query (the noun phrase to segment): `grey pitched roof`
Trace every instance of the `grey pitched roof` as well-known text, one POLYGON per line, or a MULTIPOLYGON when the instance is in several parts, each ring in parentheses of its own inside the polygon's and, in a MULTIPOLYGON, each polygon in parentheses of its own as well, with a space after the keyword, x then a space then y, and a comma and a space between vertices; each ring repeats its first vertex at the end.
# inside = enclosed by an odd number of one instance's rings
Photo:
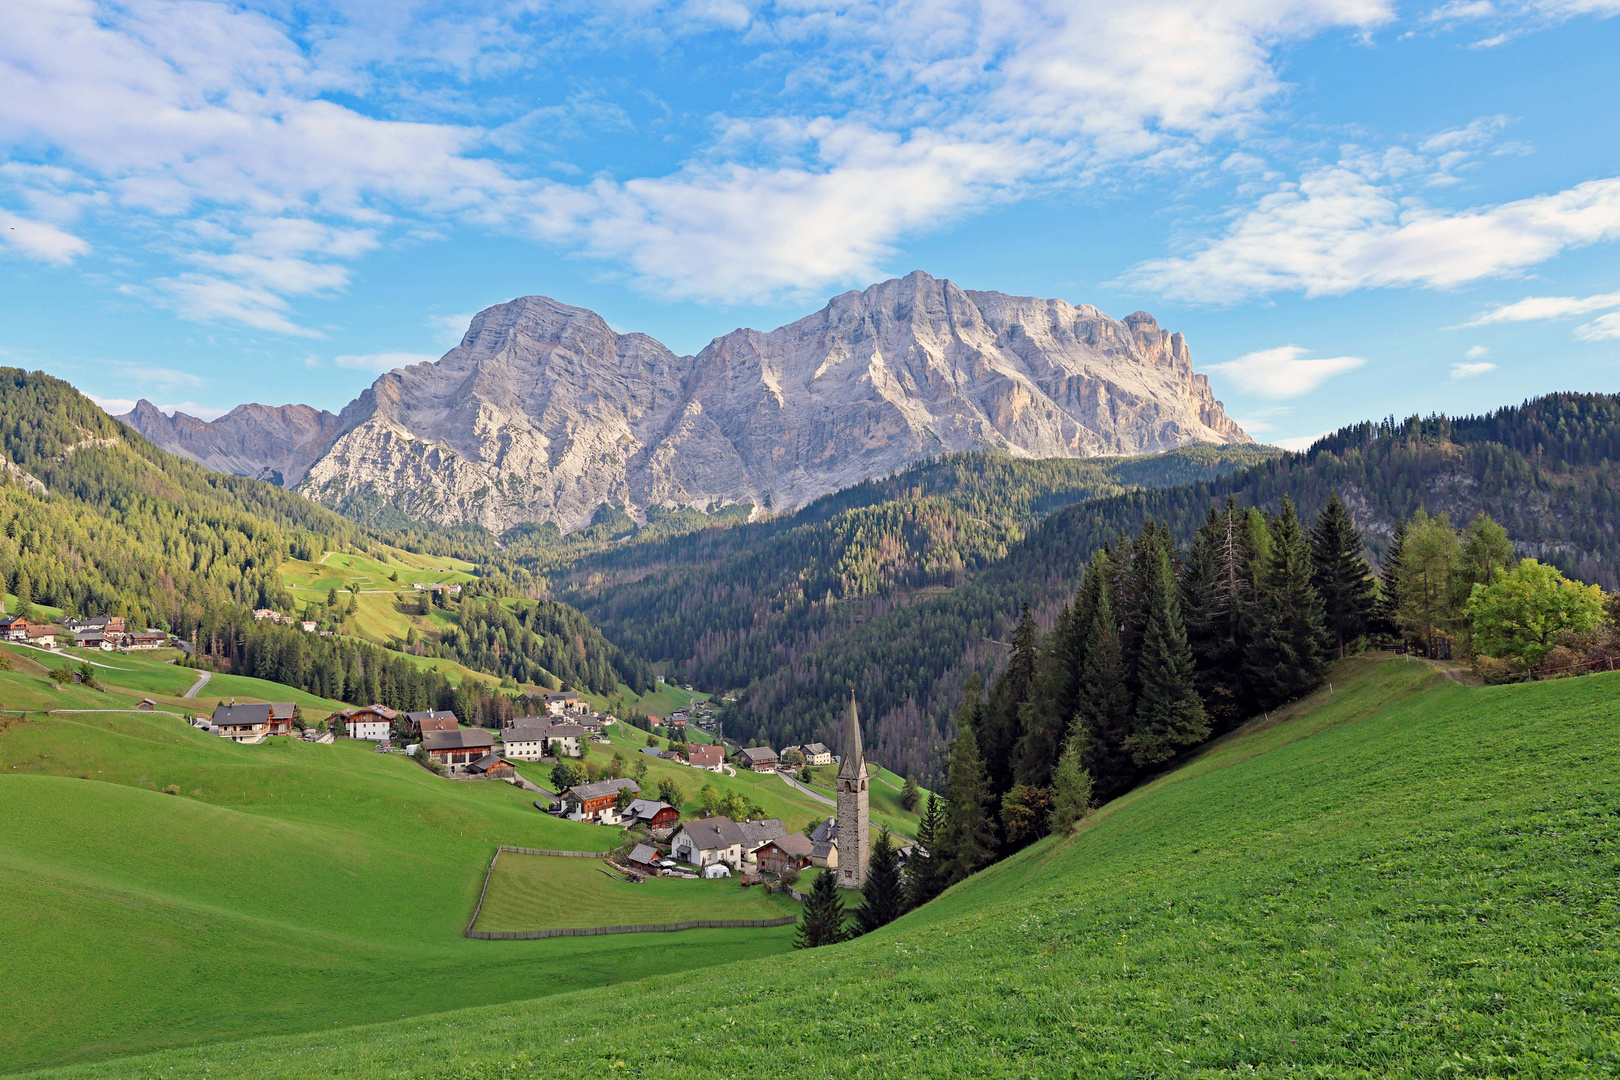
POLYGON ((837 829, 837 817, 830 817, 817 825, 810 835, 812 841, 818 843, 831 843, 836 841, 837 829))
POLYGON ((245 704, 241 705, 217 705, 213 714, 213 721, 216 726, 224 726, 264 724, 270 720, 272 706, 268 704, 245 704))
POLYGON ((458 725, 459 721, 453 711, 443 710, 428 710, 424 711, 406 712, 406 717, 409 722, 416 725, 421 725, 424 721, 429 722, 449 720, 452 728, 458 725))
POLYGON ((768 747, 743 748, 741 755, 749 764, 768 761, 776 761, 778 756, 774 750, 768 747))
POLYGON ((567 793, 582 802, 615 794, 626 787, 633 793, 640 793, 639 783, 629 778, 617 778, 597 781, 571 787, 567 793))
POLYGON ((682 829, 694 842, 700 850, 710 850, 741 845, 745 840, 739 825, 725 816, 687 822, 682 829))
POLYGON ((502 730, 502 737, 504 742, 539 742, 552 739, 584 738, 587 734, 583 727, 573 724, 551 724, 537 718, 527 723, 529 717, 516 721, 502 730))
POLYGON ((423 735, 422 742, 428 751, 464 749, 490 749, 494 743, 493 735, 488 731, 480 729, 458 729, 450 731, 430 731, 423 735))
POLYGON ((668 804, 659 800, 635 799, 626 812, 639 819, 644 820, 650 820, 658 814, 662 809, 674 809, 668 804))
POLYGON ((800 750, 807 755, 830 755, 831 751, 826 745, 818 742, 803 745, 800 750))
POLYGON ((810 857, 814 852, 815 846, 810 839, 798 833, 789 833, 783 836, 772 839, 768 844, 773 844, 781 849, 787 854, 798 857, 810 857))
POLYGON ((650 864, 662 856, 661 852, 647 844, 638 844, 629 855, 629 861, 646 864, 650 864))
POLYGON ((787 831, 779 818, 772 818, 737 824, 743 835, 745 852, 754 850, 766 843, 786 835, 787 831))
POLYGON ((504 759, 492 751, 471 764, 470 768, 477 771, 486 771, 490 768, 502 762, 504 759))

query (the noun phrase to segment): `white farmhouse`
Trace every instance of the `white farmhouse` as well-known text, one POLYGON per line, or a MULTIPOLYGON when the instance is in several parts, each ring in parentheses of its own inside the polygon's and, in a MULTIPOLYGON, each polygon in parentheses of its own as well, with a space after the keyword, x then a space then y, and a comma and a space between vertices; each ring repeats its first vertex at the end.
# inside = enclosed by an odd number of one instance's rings
POLYGON ((742 851, 746 838, 741 828, 728 817, 716 817, 686 823, 675 837, 672 844, 672 856, 694 866, 705 867, 719 863, 739 868, 743 857, 742 851))

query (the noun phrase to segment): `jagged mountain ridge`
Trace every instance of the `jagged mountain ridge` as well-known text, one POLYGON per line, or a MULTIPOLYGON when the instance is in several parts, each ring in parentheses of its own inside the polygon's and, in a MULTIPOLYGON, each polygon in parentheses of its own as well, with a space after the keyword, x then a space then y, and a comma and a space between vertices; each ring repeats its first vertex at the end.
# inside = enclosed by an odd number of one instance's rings
MULTIPOLYGON (((646 334, 617 334, 598 314, 542 297, 524 297, 479 312, 460 344, 439 360, 386 373, 342 411, 328 444, 304 472, 280 468, 288 483, 331 507, 387 504, 407 517, 446 525, 475 521, 497 532, 526 521, 551 521, 566 530, 587 524, 601 503, 615 503, 638 514, 653 506, 714 507, 745 503, 780 511, 941 452, 996 447, 1023 458, 1154 453, 1195 442, 1250 442, 1193 368, 1183 335, 1166 332, 1144 311, 1116 321, 1088 305, 967 290, 920 272, 834 297, 823 310, 770 332, 741 329, 716 339, 695 356, 679 356, 646 334)), ((203 461, 200 437, 172 441, 139 409, 124 419, 160 444, 203 461)))
POLYGON ((117 417, 164 450, 186 457, 215 471, 270 481, 287 487, 298 485, 312 464, 327 450, 339 431, 339 416, 298 403, 275 407, 252 403, 243 405, 211 422, 177 411, 172 416, 166 415, 148 400, 141 399, 130 413, 117 417))

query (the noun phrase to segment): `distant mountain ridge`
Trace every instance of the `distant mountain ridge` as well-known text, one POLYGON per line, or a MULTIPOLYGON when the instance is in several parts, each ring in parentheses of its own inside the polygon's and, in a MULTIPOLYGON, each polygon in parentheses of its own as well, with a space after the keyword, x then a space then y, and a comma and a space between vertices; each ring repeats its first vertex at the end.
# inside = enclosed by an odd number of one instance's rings
POLYGON ((387 372, 337 416, 244 406, 211 424, 160 413, 145 403, 122 419, 163 447, 225 471, 280 478, 328 507, 448 525, 473 522, 499 533, 523 522, 551 521, 566 531, 586 525, 604 502, 642 516, 649 507, 750 505, 780 511, 943 452, 988 448, 1032 458, 1154 453, 1193 443, 1250 443, 1193 367, 1185 340, 1140 311, 1118 321, 1086 305, 963 289, 920 272, 835 297, 819 312, 770 332, 740 329, 683 358, 645 334, 618 334, 596 313, 542 297, 523 297, 478 313, 460 344, 440 360, 387 372))

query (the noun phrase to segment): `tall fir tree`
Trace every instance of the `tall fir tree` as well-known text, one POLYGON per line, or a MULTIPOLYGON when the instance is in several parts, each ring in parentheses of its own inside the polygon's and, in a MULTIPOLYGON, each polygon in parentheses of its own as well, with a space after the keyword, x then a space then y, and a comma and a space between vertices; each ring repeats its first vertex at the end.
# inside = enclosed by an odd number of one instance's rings
POLYGON ((1194 658, 1197 685, 1214 730, 1229 730, 1251 713, 1253 694, 1244 677, 1242 658, 1252 636, 1255 593, 1254 545, 1248 517, 1229 496, 1222 512, 1211 511, 1196 535, 1182 575, 1186 630, 1194 658))
POLYGON ((845 912, 835 879, 836 875, 829 871, 819 875, 813 885, 801 913, 794 943, 796 949, 814 948, 837 943, 846 939, 845 912))
POLYGON ((1100 554, 1086 573, 1096 572, 1101 580, 1088 637, 1079 704, 1075 720, 1076 731, 1082 735, 1083 762, 1103 794, 1110 795, 1122 789, 1130 780, 1134 771, 1126 741, 1129 735, 1133 705, 1127 685, 1127 675, 1120 647, 1117 619, 1112 606, 1109 559, 1100 554))
POLYGON ((1375 619, 1375 588, 1370 568, 1364 556, 1362 538, 1336 489, 1313 526, 1311 537, 1312 582, 1322 602, 1324 628, 1335 655, 1340 658, 1369 632, 1375 619))
POLYGON ((1179 591, 1167 552, 1157 553, 1157 566, 1142 576, 1144 593, 1149 605, 1138 667, 1138 681, 1141 687, 1131 731, 1124 744, 1136 766, 1148 766, 1168 760, 1182 747, 1194 745, 1209 736, 1208 722, 1194 682, 1193 662, 1180 615, 1179 591))
POLYGON ((1015 780, 1016 750, 1022 734, 1023 706, 1030 696, 1038 660, 1040 635, 1028 605, 1024 604, 1011 638, 1008 663, 994 683, 979 726, 980 746, 992 793, 997 798, 1012 787, 1015 780))
POLYGON ((873 843, 868 864, 867 876, 862 888, 863 898, 862 906, 855 913, 862 932, 870 932, 893 921, 904 913, 906 899, 898 861, 888 829, 883 828, 873 843))
POLYGON ((944 817, 939 798, 931 793, 919 823, 916 844, 904 870, 908 907, 915 908, 933 899, 946 885, 946 868, 941 858, 938 845, 944 828, 944 817))
POLYGON ((986 865, 994 855, 997 840, 991 817, 992 796, 973 725, 960 725, 952 743, 948 776, 949 800, 939 844, 946 868, 946 883, 960 881, 986 865))
POLYGON ((920 800, 920 791, 913 776, 908 774, 905 778, 899 799, 901 807, 909 813, 916 810, 920 800))
POLYGON ((1079 674, 1075 667, 1075 654, 1081 651, 1076 642, 1075 611, 1073 605, 1066 605, 1060 613, 1052 630, 1041 639, 1029 698, 1021 707, 1021 735, 1015 751, 1014 785, 1045 788, 1049 783, 1055 762, 1073 716, 1075 705, 1075 683, 1079 674))
POLYGON ((1244 667, 1261 707, 1268 710, 1305 694, 1320 684, 1325 670, 1322 604, 1312 584, 1313 566, 1310 547, 1291 502, 1286 496, 1271 529, 1272 543, 1258 604, 1254 639, 1249 648, 1244 667))

